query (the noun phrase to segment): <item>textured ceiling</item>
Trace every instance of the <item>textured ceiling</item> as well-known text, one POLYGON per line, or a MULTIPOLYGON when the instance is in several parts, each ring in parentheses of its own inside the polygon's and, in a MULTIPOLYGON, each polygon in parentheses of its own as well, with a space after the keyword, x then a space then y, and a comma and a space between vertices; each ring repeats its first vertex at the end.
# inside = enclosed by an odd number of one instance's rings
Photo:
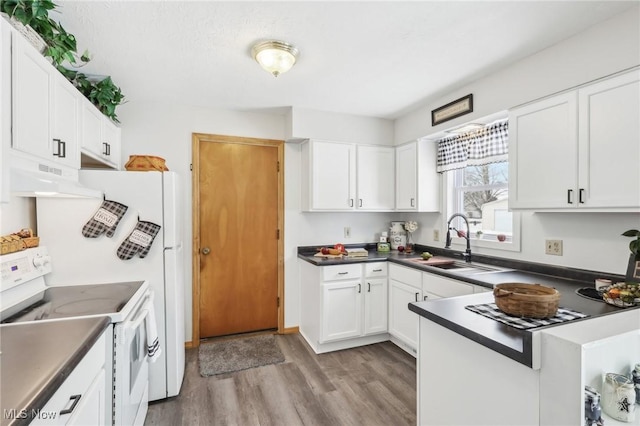
POLYGON ((110 75, 129 101, 165 102, 242 110, 267 110, 290 106, 385 118, 396 118, 423 103, 529 55, 637 5, 636 1, 566 1, 382 2, 294 2, 142 1, 57 1, 59 13, 53 15, 77 38, 79 50, 88 49, 95 57, 82 71, 91 74, 110 75), (296 45, 300 50, 299 60, 292 70, 276 78, 264 71, 250 56, 253 43, 266 39, 280 39, 296 45))

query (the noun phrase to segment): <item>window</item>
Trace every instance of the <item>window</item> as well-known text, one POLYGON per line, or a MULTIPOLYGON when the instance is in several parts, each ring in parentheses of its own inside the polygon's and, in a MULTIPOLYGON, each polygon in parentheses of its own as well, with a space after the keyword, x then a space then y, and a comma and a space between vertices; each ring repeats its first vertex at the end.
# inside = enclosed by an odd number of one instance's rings
MULTIPOLYGON (((439 155, 442 150, 441 170, 444 175, 446 206, 445 221, 455 213, 464 214, 468 219, 471 245, 475 246, 514 251, 520 251, 519 233, 520 229, 520 218, 518 213, 510 212, 508 208, 508 173, 507 136, 508 122, 501 120, 485 127, 482 131, 446 138, 439 141, 439 155), (493 147, 497 155, 481 156, 476 153, 483 151, 488 151, 487 146, 493 147), (451 152, 456 152, 452 157, 451 152)), ((457 250, 467 244, 461 234, 467 231, 463 218, 455 217, 450 224, 453 245, 460 245, 457 250)))

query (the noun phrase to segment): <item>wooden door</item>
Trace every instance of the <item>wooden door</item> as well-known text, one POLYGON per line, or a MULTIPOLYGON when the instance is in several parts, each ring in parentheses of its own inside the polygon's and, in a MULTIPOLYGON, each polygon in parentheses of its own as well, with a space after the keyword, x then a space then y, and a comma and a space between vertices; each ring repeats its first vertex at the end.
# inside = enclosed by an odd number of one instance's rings
POLYGON ((279 305, 281 265, 282 182, 280 168, 283 141, 268 141, 245 138, 217 137, 210 135, 194 135, 194 149, 198 150, 197 182, 199 206, 198 210, 199 270, 199 307, 194 297, 194 308, 199 310, 199 334, 193 338, 202 338, 279 328, 279 305))

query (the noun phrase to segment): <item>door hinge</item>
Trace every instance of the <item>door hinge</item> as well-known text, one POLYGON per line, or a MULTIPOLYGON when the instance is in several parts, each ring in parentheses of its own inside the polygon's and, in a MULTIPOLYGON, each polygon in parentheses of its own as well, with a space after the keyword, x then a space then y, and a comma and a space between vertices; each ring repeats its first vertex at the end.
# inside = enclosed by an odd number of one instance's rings
POLYGON ((193 171, 193 165, 191 162, 190 167, 190 171, 193 171))
POLYGON ((279 309, 280 305, 280 297, 277 297, 277 306, 279 309))
POLYGON ((281 239, 280 238, 280 231, 281 230, 277 229, 276 236, 277 240, 281 239))
POLYGON ((280 161, 277 161, 277 172, 280 172, 280 161))

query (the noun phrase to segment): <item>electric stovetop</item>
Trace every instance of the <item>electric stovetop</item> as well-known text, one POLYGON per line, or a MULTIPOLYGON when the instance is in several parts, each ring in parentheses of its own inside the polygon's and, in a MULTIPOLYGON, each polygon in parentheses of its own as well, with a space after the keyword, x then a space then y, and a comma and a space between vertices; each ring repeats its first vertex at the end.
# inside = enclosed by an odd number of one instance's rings
POLYGON ((137 281, 133 282, 125 282, 102 284, 50 287, 31 298, 20 306, 14 307, 11 312, 3 313, 2 324, 32 321, 38 321, 78 317, 117 314, 124 308, 127 303, 142 286, 145 281, 137 281))

